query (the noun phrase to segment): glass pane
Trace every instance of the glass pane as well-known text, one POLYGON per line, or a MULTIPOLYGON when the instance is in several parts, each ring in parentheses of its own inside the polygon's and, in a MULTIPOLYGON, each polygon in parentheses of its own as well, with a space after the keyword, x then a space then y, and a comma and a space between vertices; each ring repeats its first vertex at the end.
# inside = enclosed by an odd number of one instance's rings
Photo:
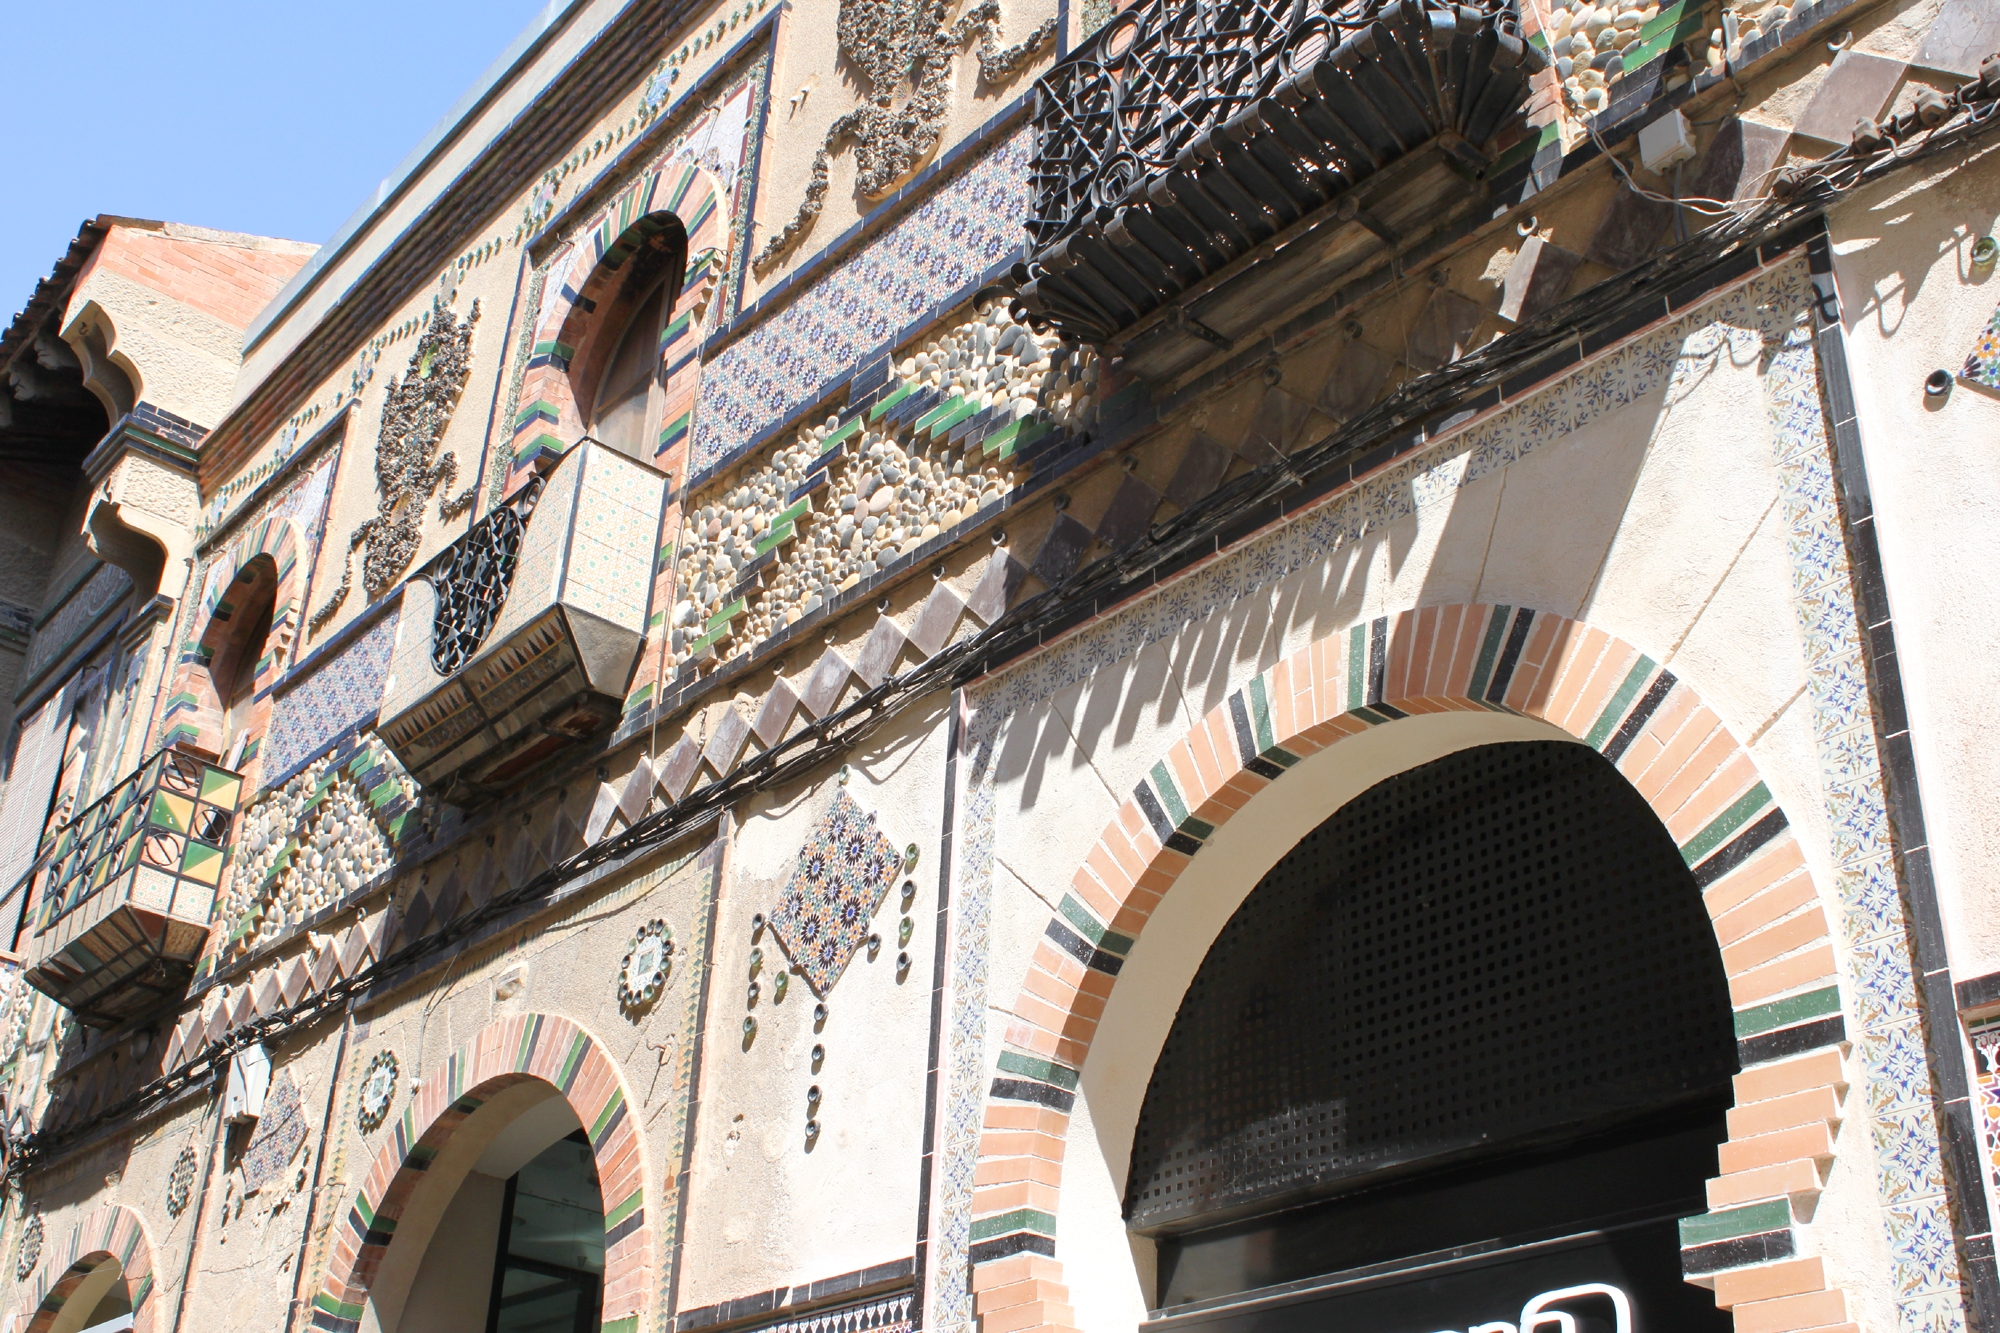
POLYGON ((663 283, 643 301, 627 326, 607 368, 598 397, 597 420, 591 432, 599 440, 631 456, 641 457, 647 397, 658 362, 657 339, 665 290, 663 283))
POLYGON ((565 1138, 522 1167, 518 1173, 508 1254, 546 1264, 601 1274, 603 1263, 603 1217, 593 1154, 588 1144, 565 1138))
POLYGON ((493 1325, 497 1333, 574 1333, 580 1329, 598 1328, 597 1281, 590 1275, 533 1270, 510 1259, 502 1275, 497 1316, 493 1325))

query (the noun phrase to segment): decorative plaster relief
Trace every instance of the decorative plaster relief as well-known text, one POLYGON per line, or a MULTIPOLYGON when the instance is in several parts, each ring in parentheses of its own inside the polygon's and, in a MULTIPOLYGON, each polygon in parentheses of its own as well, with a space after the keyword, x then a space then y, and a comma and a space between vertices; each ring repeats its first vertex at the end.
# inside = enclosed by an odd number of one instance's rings
MULTIPOLYGON (((364 586, 372 600, 387 592, 415 555, 422 533, 423 506, 441 486, 452 484, 458 474, 455 453, 438 453, 440 442, 469 375, 471 337, 480 312, 476 300, 463 320, 440 298, 433 305, 428 324, 413 350, 405 377, 391 382, 383 408, 376 455, 378 514, 353 530, 340 584, 312 617, 310 628, 316 631, 332 618, 351 588, 353 552, 365 544, 364 586)), ((470 505, 475 493, 470 489, 441 503, 440 516, 446 518, 470 505)))
POLYGON ((952 65, 955 52, 976 36, 981 40, 977 55, 982 83, 993 84, 1012 78, 1054 34, 1057 20, 1049 18, 1024 41, 1012 47, 999 48, 1000 16, 999 0, 983 0, 946 27, 945 6, 902 0, 841 0, 838 23, 839 50, 860 73, 865 84, 863 105, 834 121, 814 159, 811 178, 796 217, 774 236, 755 261, 761 269, 789 249, 819 215, 829 183, 829 157, 846 140, 856 149, 858 194, 878 197, 918 167, 935 150, 948 117, 952 87, 952 65), (912 91, 909 100, 898 108, 893 101, 907 78, 912 91))
POLYGON ((38 1207, 30 1213, 22 1233, 17 1268, 17 1280, 25 1281, 34 1270, 39 1261, 45 1227, 38 1207))

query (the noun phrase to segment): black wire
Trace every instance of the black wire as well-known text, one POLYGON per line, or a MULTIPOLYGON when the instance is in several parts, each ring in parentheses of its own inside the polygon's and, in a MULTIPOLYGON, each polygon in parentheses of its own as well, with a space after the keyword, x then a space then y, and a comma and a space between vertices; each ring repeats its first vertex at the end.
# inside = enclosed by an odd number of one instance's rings
POLYGON ((1038 645, 1044 633, 1151 585, 1155 570, 1215 548, 1232 529, 1282 516, 1282 500, 1448 410, 1592 335, 1659 304, 1670 294, 1708 278, 1824 212, 1826 205, 1899 169, 1963 147, 1990 128, 2000 104, 1976 81, 1950 99, 1962 119, 1871 155, 1846 148, 1794 174, 1789 194, 1717 223, 1635 267, 1527 321, 1486 346, 1405 383, 1333 435, 1224 484, 1129 548, 1082 568, 1058 585, 1023 601, 972 638, 950 646, 902 676, 886 681, 716 780, 364 969, 297 1003, 236 1027, 215 1047, 177 1072, 155 1079, 78 1124, 33 1134, 10 1145, 7 1174, 16 1177, 107 1122, 144 1113, 223 1069, 238 1049, 277 1042, 321 1020, 355 996, 593 869, 661 847, 695 831, 703 820, 745 796, 803 777, 859 744, 913 699, 968 682, 1038 645))

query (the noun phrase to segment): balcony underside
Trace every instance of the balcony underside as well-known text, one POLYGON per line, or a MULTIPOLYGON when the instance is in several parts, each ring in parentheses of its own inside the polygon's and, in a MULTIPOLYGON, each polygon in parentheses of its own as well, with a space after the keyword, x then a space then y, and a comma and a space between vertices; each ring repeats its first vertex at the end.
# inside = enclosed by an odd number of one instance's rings
POLYGON ((1509 9, 1430 5, 1415 0, 1267 10, 1257 4, 1200 5, 1156 0, 1127 13, 1047 76, 1038 89, 1034 250, 1020 275, 1023 312, 1075 339, 1104 346, 1145 379, 1168 380, 1309 302, 1324 298, 1330 286, 1478 204, 1489 145, 1523 105, 1543 59, 1518 36, 1509 9))

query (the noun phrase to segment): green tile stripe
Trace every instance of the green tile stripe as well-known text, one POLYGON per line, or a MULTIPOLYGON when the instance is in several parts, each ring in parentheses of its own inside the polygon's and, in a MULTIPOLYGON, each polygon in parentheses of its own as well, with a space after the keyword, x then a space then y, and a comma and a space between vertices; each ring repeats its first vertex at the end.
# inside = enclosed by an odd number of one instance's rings
POLYGON ((1839 1013, 1841 1008, 1838 986, 1830 986, 1736 1011, 1734 1017, 1735 1031, 1738 1038, 1748 1037, 1813 1019, 1839 1013))
MULTIPOLYGON (((355 1209, 362 1217, 366 1230, 373 1231, 378 1229, 375 1211, 365 1192, 357 1195, 355 1209)), ((393 1229, 394 1221, 390 1220, 384 1230, 393 1229)))
POLYGON ((639 1316, 635 1314, 620 1319, 604 1322, 598 1326, 599 1333, 639 1333, 639 1316))
POLYGON ((796 536, 797 532, 795 524, 788 522, 775 525, 752 545, 755 555, 760 556, 796 536))
POLYGON ((549 433, 542 433, 527 441, 515 449, 515 458, 517 462, 523 462, 545 452, 559 455, 566 451, 567 445, 559 437, 549 433))
POLYGON ((1602 712, 1585 738, 1585 743, 1595 750, 1602 751, 1627 711, 1658 665, 1649 657, 1642 654, 1602 712))
POLYGON ((1788 1200, 1780 1199, 1684 1219, 1679 1222, 1681 1245, 1685 1248, 1709 1244, 1742 1236, 1787 1229, 1793 1224, 1788 1200))
POLYGON ((747 611, 747 597, 740 597, 722 608, 709 618, 704 628, 711 631, 730 622, 747 611))
POLYGON ((1264 675, 1259 675, 1250 682, 1248 693, 1256 741, 1260 752, 1271 751, 1276 745, 1264 675))
POLYGON ((868 420, 873 421, 879 419, 897 404, 910 395, 914 388, 912 384, 906 382, 899 385, 897 389, 870 408, 867 414, 868 420))
POLYGON ((1025 1231, 1051 1237, 1056 1236, 1055 1217, 1043 1211, 1030 1208, 1022 1208, 1003 1214, 976 1220, 972 1223, 970 1239, 975 1242, 999 1236, 1025 1231))
POLYGON ((912 426, 912 430, 918 433, 924 433, 944 417, 955 411, 966 402, 963 396, 955 394, 945 402, 924 413, 912 426))
POLYGON ((589 1046, 589 1037, 579 1029, 573 1036, 569 1049, 565 1056, 555 1081, 558 1086, 566 1090, 570 1085, 578 1065, 589 1046))
POLYGON ((1772 803, 1772 797, 1761 779, 1750 790, 1692 838, 1681 850, 1685 863, 1691 868, 1726 841, 1749 821, 1754 814, 1772 803))
POLYGON ((1156 793, 1160 798, 1168 814, 1177 827, 1189 819, 1189 812, 1166 763, 1163 759, 1156 763, 1150 771, 1156 793))
POLYGON ((731 630, 730 626, 725 624, 707 632, 689 645, 687 651, 691 654, 697 653, 712 646, 730 636, 731 630))
POLYGON ((607 1232, 622 1222, 643 1204, 643 1187, 634 1192, 605 1216, 605 1228, 607 1232))
POLYGON ((135 1294, 131 1296, 130 1302, 135 1312, 142 1308, 151 1293, 154 1283, 154 1276, 149 1272, 141 1281, 138 1286, 135 1294))
POLYGON ((1488 625, 1467 691, 1467 696, 1476 700, 1483 699, 1513 611, 1511 606, 1497 605, 1492 608, 1488 625))
POLYGON ((606 1126, 624 1102, 622 1088, 614 1087, 591 1127, 588 1136, 593 1144, 597 1143, 606 1126))
POLYGON ((976 400, 964 400, 962 404, 932 425, 931 434, 935 436, 944 434, 983 408, 976 400))
POLYGON ((1367 626, 1364 622, 1353 627, 1350 632, 1347 680, 1347 707, 1349 711, 1359 709, 1365 704, 1365 685, 1367 673, 1367 626))
POLYGON ((1033 1079, 1074 1092, 1081 1081, 1079 1072, 1066 1066, 1047 1060, 1004 1049, 998 1057, 999 1070, 1033 1079))
POLYGON ((344 1320, 359 1320, 364 1312, 363 1304, 341 1302, 328 1292, 322 1291, 314 1299, 313 1304, 315 1308, 344 1320))
POLYGON ((865 418, 861 415, 857 415, 845 425, 831 433, 821 443, 819 452, 824 453, 838 446, 860 430, 865 418))
POLYGON ((1003 460, 1011 456, 1018 450, 1050 433, 1054 428, 1046 421, 1031 418, 1014 433, 990 450, 996 459, 1003 460))
POLYGON ((1123 956, 1129 953, 1135 942, 1131 938, 1109 929, 1072 895, 1066 893, 1059 906, 1059 913, 1094 947, 1123 956))

